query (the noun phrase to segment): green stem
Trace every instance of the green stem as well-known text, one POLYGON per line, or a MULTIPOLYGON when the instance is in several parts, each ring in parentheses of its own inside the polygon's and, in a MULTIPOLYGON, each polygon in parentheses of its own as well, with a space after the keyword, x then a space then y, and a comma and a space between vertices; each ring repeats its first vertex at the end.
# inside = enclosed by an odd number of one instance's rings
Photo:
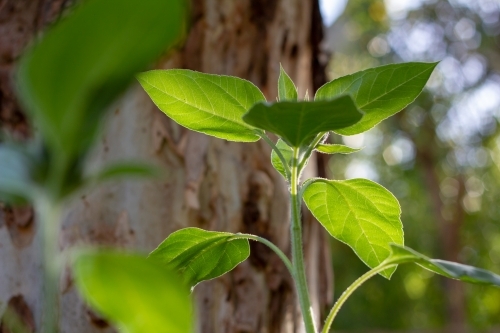
POLYGON ((290 190, 291 196, 291 232, 292 254, 292 260, 294 271, 294 278, 305 327, 307 333, 317 333, 313 317, 313 312, 308 291, 305 266, 304 261, 302 235, 301 216, 300 212, 301 206, 301 199, 298 190, 299 177, 298 162, 299 148, 293 148, 293 153, 291 173, 291 186, 290 190))
POLYGON ((324 136, 327 132, 322 132, 320 133, 319 133, 308 147, 298 166, 299 172, 301 172, 305 166, 309 159, 312 153, 318 144, 320 143, 324 136))
POLYGON ((325 321, 325 324, 323 328, 322 333, 329 333, 332 324, 336 316, 340 309, 346 301, 352 294, 359 287, 365 282, 375 275, 379 273, 384 270, 397 265, 398 264, 382 264, 378 266, 367 272, 350 285, 344 292, 337 301, 334 305, 325 321))
POLYGON ((61 216, 61 207, 47 200, 44 194, 39 194, 40 199, 35 203, 39 216, 41 228, 41 242, 43 249, 43 268, 44 278, 43 283, 44 287, 42 332, 47 333, 56 333, 58 329, 59 306, 58 301, 58 290, 61 267, 58 242, 59 231, 59 227, 61 216))
POLYGON ((260 136, 275 152, 278 156, 282 164, 285 171, 286 177, 286 178, 290 183, 291 172, 287 162, 285 158, 281 152, 270 138, 262 131, 256 131, 256 134, 260 136))
POLYGON ((231 238, 236 239, 247 239, 257 241, 267 246, 278 255, 278 256, 283 262, 289 271, 293 278, 294 274, 292 264, 288 257, 274 244, 268 240, 264 238, 254 235, 248 234, 238 233, 233 237, 231 238))

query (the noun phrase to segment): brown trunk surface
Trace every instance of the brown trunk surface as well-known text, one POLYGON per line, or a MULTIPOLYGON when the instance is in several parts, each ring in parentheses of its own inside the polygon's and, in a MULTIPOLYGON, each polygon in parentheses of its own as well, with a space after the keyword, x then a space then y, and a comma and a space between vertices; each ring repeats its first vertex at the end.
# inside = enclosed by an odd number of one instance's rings
MULTIPOLYGON (((164 180, 141 182, 119 182, 108 184, 78 197, 67 211, 60 243, 62 249, 78 244, 101 244, 150 251, 172 232, 183 227, 194 226, 212 230, 253 233, 268 238, 285 251, 289 251, 288 217, 289 213, 286 184, 269 163, 270 150, 264 143, 246 144, 230 143, 185 130, 163 115, 136 84, 113 106, 106 128, 88 163, 93 168, 121 159, 134 159, 156 163, 167 171, 164 180)), ((184 46, 170 54, 157 64, 157 68, 187 68, 210 73, 234 75, 250 80, 261 88, 270 101, 276 98, 280 62, 297 84, 300 96, 318 86, 325 76, 313 78, 313 73, 321 73, 321 65, 316 58, 320 19, 316 0, 194 0, 191 9, 191 28, 184 46)), ((252 244, 251 257, 232 272, 220 278, 200 284, 195 290, 200 332, 302 332, 291 280, 285 267, 271 251, 259 244, 252 244)), ((35 327, 40 327, 41 299, 41 279, 39 242, 35 236, 38 229, 30 208, 13 209, 3 206, 0 216, 0 314, 9 301, 23 299, 23 312, 34 318, 35 327)), ((38 1, 0 0, 0 106, 1 126, 15 132, 20 138, 29 136, 30 130, 12 94, 12 68, 21 51, 37 31, 56 18, 68 1, 38 1)), ((306 218, 305 229, 305 246, 310 287, 319 325, 318 313, 330 300, 327 277, 331 275, 329 255, 326 243, 317 224, 306 218)), ((66 270, 61 280, 61 332, 75 333, 113 332, 107 323, 82 304, 72 283, 71 275, 66 270)))

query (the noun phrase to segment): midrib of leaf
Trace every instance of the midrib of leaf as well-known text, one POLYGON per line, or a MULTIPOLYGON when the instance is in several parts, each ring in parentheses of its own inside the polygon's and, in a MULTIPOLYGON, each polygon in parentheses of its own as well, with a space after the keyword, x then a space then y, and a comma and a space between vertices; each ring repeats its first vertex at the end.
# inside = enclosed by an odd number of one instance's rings
MULTIPOLYGON (((332 186, 327 183, 324 183, 328 186, 330 186, 335 189, 343 199, 346 203, 346 204, 349 208, 349 213, 347 214, 342 227, 342 235, 345 228, 346 223, 347 219, 347 215, 348 216, 350 212, 356 219, 356 221, 359 227, 362 231, 362 233, 358 238, 355 243, 354 246, 356 246, 358 241, 363 235, 365 239, 369 245, 371 249, 371 253, 372 251, 379 262, 380 262, 379 256, 377 254, 371 243, 366 235, 365 231, 361 224, 358 220, 360 219, 353 209, 349 202, 341 191, 334 186, 332 186)), ((379 211, 377 207, 377 211, 381 214, 380 209, 379 211)), ((379 227, 384 233, 386 233, 384 230, 379 227)), ((367 198, 362 195, 360 196, 364 197, 365 199, 367 198)), ((326 195, 326 191, 325 189, 325 193, 326 195)), ((330 224, 332 225, 331 221, 330 224)), ((351 186, 346 186, 349 187, 351 186)), ((362 219, 365 220, 367 219, 362 219)))
MULTIPOLYGON (((349 208, 349 211, 344 220, 342 226, 342 230, 340 233, 341 237, 345 229, 347 219, 352 212, 357 224, 362 231, 362 234, 355 241, 354 247, 355 247, 363 235, 371 248, 371 253, 368 254, 367 261, 372 252, 376 259, 380 262, 379 256, 373 247, 376 246, 386 250, 384 247, 377 244, 372 244, 367 236, 365 231, 360 222, 360 221, 364 221, 365 223, 369 223, 374 226, 381 230, 384 235, 395 242, 399 240, 393 238, 393 236, 383 229, 377 224, 371 221, 356 214, 346 197, 339 189, 332 185, 326 182, 322 182, 325 186, 324 192, 325 194, 325 203, 321 206, 325 206, 329 224, 333 227, 333 223, 330 217, 328 206, 326 202, 326 192, 327 194, 326 186, 330 186, 335 189, 335 190, 344 201, 349 208)), ((398 228, 399 224, 395 224, 384 216, 386 215, 373 203, 373 201, 368 199, 368 197, 358 191, 348 184, 343 184, 336 182, 342 186, 345 186, 356 192, 357 196, 361 196, 375 208, 380 219, 385 221, 389 221, 391 226, 398 228)), ((320 195, 320 193, 317 193, 313 195, 313 197, 316 195, 320 195)), ((342 242, 347 244, 346 241, 341 240, 342 242)))
MULTIPOLYGON (((196 243, 196 245, 202 245, 206 243, 210 242, 211 244, 205 247, 199 252, 195 255, 191 256, 191 258, 185 262, 185 269, 180 269, 181 272, 188 268, 192 270, 199 279, 203 279, 206 276, 210 274, 217 268, 217 263, 206 275, 198 277, 197 272, 192 269, 191 264, 192 262, 201 257, 207 252, 215 247, 219 246, 223 243, 227 243, 233 240, 227 241, 232 235, 224 236, 213 237, 221 239, 211 242, 213 239, 206 239, 200 242, 196 243)), ((222 255, 216 260, 218 264, 222 258, 226 254, 226 250, 228 243, 223 251, 222 255)), ((176 256, 171 259, 171 262, 183 254, 185 252, 181 252, 176 256)))
MULTIPOLYGON (((433 67, 428 69, 416 75, 396 86, 392 89, 388 91, 387 90, 382 94, 378 96, 371 100, 367 103, 357 107, 362 110, 371 104, 374 103, 379 100, 384 96, 390 93, 399 88, 410 81, 426 73, 429 69, 433 71, 433 67)), ((365 75, 369 75, 367 73, 350 83, 339 95, 344 93, 353 85, 359 80, 363 80, 365 75)), ((375 83, 375 78, 372 83, 372 86, 369 93, 370 94, 373 88, 373 84, 375 83)), ((377 78, 380 74, 381 73, 377 73, 377 78)), ((407 68, 408 72, 409 68, 407 68)), ((394 69, 393 72, 395 71, 394 69)), ((393 75, 392 73, 391 76, 393 75)))
MULTIPOLYGON (((197 85, 203 92, 208 100, 210 100, 210 99, 206 94, 205 90, 201 87, 198 81, 199 80, 205 80, 215 85, 225 93, 225 96, 227 96, 232 100, 236 102, 241 108, 245 110, 246 109, 241 102, 234 97, 225 90, 221 85, 223 83, 218 83, 208 79, 209 78, 193 78, 181 72, 178 74, 185 77, 190 80, 194 81, 197 85)), ((234 84, 234 87, 236 90, 235 94, 238 95, 238 88, 237 84, 234 84)), ((219 76, 217 76, 217 77, 221 82, 223 78, 219 76)), ((249 95, 245 94, 246 103, 249 95)))
MULTIPOLYGON (((230 117, 225 118, 217 114, 213 113, 215 108, 213 106, 205 91, 200 86, 197 82, 195 82, 204 94, 205 97, 209 100, 211 105, 212 105, 212 109, 203 108, 199 106, 187 101, 188 100, 183 100, 167 92, 164 86, 163 90, 159 87, 153 84, 147 80, 143 79, 151 88, 155 89, 161 93, 167 95, 178 102, 184 104, 202 111, 212 116, 220 119, 224 121, 231 121, 245 127, 252 129, 246 123, 242 122, 237 122, 235 117, 228 118, 230 117)), ((238 106, 245 110, 245 108, 240 102, 230 95, 226 94, 228 96, 233 100, 237 102, 238 106)), ((218 84, 214 84, 221 89, 223 88, 218 84)), ((183 90, 181 91, 185 94, 183 90)), ((185 76, 189 78, 188 76, 184 75, 185 76)), ((191 80, 195 81, 194 79, 191 80)))
MULTIPOLYGON (((223 242, 228 236, 218 236, 213 238, 205 239, 199 242, 195 242, 195 245, 190 246, 192 247, 205 244, 206 243, 212 243, 212 244, 205 247, 199 252, 202 253, 206 251, 223 242), (218 240, 214 240, 214 238, 219 238, 218 240)), ((185 254, 185 248, 184 250, 175 256, 170 259, 170 261, 172 261, 176 259, 183 254, 185 254)), ((179 241, 168 244, 171 245, 177 243, 186 242, 184 241, 179 241)), ((192 259, 190 259, 189 263, 193 260, 197 258, 196 254, 192 259)))

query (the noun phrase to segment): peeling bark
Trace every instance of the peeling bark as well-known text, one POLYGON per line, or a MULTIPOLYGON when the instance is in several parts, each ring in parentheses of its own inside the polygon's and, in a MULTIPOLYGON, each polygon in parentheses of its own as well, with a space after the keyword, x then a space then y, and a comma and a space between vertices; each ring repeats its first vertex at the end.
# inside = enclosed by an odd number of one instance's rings
MULTIPOLYGON (((252 144, 230 143, 186 130, 163 116, 136 83, 114 106, 105 129, 90 158, 89 168, 96 168, 116 160, 130 159, 153 162, 166 170, 162 180, 139 182, 115 182, 81 194, 67 211, 60 240, 61 249, 83 244, 99 244, 150 251, 173 231, 190 225, 211 230, 252 233, 268 238, 289 254, 289 211, 286 184, 269 162, 270 150, 262 141, 252 144)), ((210 73, 234 75, 247 79, 259 86, 269 100, 276 99, 280 61, 297 84, 300 96, 318 86, 313 81, 313 73, 321 74, 315 56, 317 40, 311 39, 320 24, 316 1, 284 0, 194 0, 191 9, 192 26, 183 47, 172 52, 156 64, 157 68, 187 68, 210 73)), ((199 317, 198 331, 235 333, 252 332, 300 332, 300 321, 291 279, 285 267, 273 253, 259 244, 252 243, 251 257, 228 275, 196 286, 195 295, 199 317)), ((5 228, 0 225, 0 303, 19 291, 25 294, 38 324, 40 312, 40 267, 37 240, 22 250, 15 247, 5 228)), ((305 216, 305 245, 308 276, 319 325, 319 312, 330 300, 329 286, 330 262, 325 240, 321 235, 322 231, 310 216, 305 216)), ((113 328, 82 304, 73 286, 70 273, 66 271, 61 279, 61 331, 74 333, 113 332, 113 328)), ((63 8, 65 1, 39 1, 28 20, 31 31, 36 31, 50 17, 39 13, 56 13, 63 8)), ((16 127, 2 122, 3 127, 16 127)), ((311 163, 311 173, 317 172, 311 163)))

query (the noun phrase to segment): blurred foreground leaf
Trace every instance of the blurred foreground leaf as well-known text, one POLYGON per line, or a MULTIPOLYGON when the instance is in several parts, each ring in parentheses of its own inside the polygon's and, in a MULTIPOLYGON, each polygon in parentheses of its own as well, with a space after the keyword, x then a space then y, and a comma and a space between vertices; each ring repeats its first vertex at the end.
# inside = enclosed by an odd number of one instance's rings
POLYGON ((186 13, 186 4, 184 0, 88 0, 77 6, 74 11, 46 32, 39 42, 31 46, 21 59, 17 74, 17 81, 20 98, 40 131, 51 158, 52 177, 64 179, 54 182, 61 183, 68 182, 79 175, 68 175, 78 169, 79 158, 84 155, 92 143, 100 124, 105 109, 128 85, 136 72, 141 70, 157 57, 168 47, 180 40, 184 29, 186 13))
POLYGON ((118 327, 121 332, 134 333, 156 332, 161 333, 191 333, 192 317, 192 307, 188 288, 181 281, 177 274, 150 259, 136 254, 127 254, 109 251, 89 251, 78 254, 73 264, 73 271, 78 289, 84 298, 93 308, 118 327))

